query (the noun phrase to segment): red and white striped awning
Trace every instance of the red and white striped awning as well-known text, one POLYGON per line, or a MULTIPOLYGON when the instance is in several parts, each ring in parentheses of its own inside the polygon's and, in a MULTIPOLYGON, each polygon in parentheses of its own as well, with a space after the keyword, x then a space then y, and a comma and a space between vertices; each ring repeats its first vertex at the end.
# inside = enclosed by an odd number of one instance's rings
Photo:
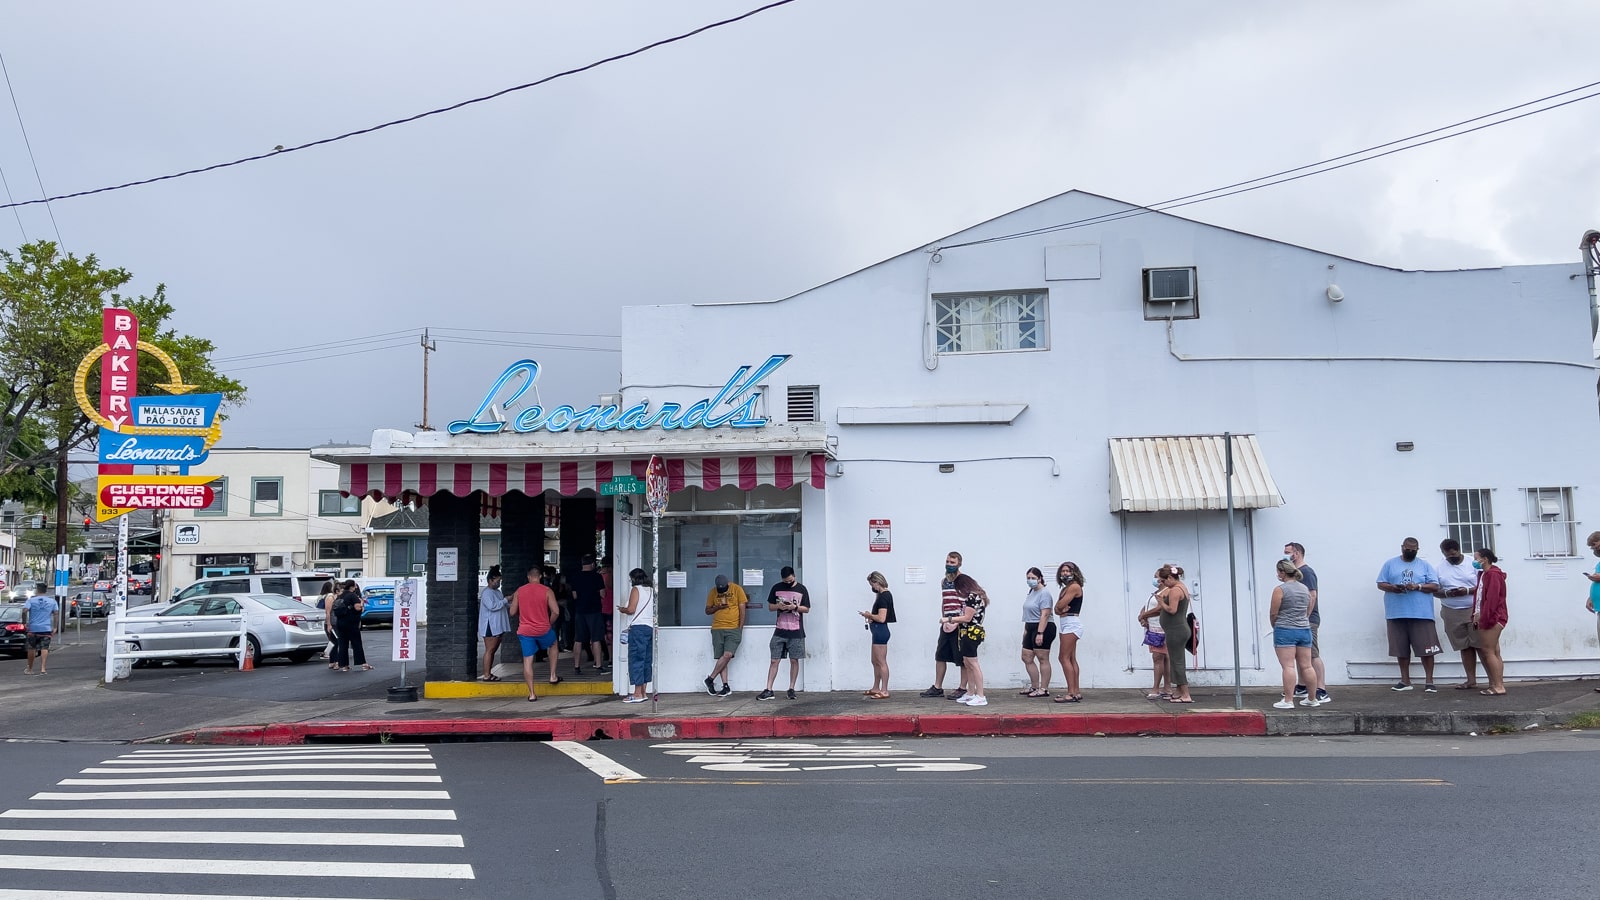
MULTIPOLYGON (((598 493, 600 486, 621 475, 643 479, 648 460, 549 459, 525 462, 385 461, 340 463, 340 488, 347 494, 399 499, 406 495, 425 497, 441 491, 462 497, 480 490, 492 499, 513 490, 535 496, 549 490, 568 497, 587 489, 598 493)), ((669 489, 675 492, 691 486, 712 490, 731 485, 748 490, 764 484, 784 489, 802 483, 823 490, 826 478, 826 455, 819 453, 791 455, 665 458, 669 489)))

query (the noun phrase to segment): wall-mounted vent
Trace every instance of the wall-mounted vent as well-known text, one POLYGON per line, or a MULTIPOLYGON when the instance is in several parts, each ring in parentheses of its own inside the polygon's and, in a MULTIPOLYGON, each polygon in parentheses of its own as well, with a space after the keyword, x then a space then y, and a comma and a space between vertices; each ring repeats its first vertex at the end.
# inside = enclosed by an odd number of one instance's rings
POLYGON ((786 422, 813 422, 820 421, 819 412, 819 385, 792 385, 787 388, 786 422))

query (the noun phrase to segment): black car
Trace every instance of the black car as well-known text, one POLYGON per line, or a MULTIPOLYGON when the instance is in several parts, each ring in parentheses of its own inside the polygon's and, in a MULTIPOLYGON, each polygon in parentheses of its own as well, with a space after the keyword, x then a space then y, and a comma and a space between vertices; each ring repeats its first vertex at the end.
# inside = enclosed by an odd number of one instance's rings
POLYGON ((76 593, 69 598, 68 611, 69 616, 95 617, 108 615, 115 599, 111 594, 103 591, 85 591, 76 593))
POLYGON ((19 657, 24 656, 26 651, 25 644, 26 637, 25 608, 19 605, 0 606, 0 654, 19 657))

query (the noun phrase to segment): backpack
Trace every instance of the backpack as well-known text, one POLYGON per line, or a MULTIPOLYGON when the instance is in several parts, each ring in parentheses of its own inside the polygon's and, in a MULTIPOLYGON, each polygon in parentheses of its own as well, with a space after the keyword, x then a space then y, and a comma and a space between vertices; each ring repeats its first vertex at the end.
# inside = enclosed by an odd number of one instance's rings
POLYGON ((1188 652, 1198 656, 1200 626, 1197 618, 1191 611, 1187 616, 1187 623, 1190 629, 1190 637, 1186 643, 1185 648, 1188 652))

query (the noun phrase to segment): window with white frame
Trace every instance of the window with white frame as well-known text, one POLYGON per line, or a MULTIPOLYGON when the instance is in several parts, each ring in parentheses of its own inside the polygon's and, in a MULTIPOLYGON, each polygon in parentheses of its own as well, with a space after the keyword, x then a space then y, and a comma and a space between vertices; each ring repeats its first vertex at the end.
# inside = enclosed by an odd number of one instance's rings
POLYGON ((1570 487, 1525 488, 1526 508, 1525 526, 1528 532, 1529 556, 1535 558, 1550 558, 1571 557, 1576 555, 1576 522, 1573 515, 1572 491, 1570 487))
POLYGON ((1446 507, 1446 524, 1447 536, 1457 541, 1466 553, 1471 553, 1479 548, 1494 548, 1494 527, 1490 489, 1448 489, 1443 491, 1446 507))
POLYGON ((933 296, 936 330, 936 352, 946 354, 1047 349, 1046 319, 1049 293, 1044 290, 988 293, 939 294, 933 296))

